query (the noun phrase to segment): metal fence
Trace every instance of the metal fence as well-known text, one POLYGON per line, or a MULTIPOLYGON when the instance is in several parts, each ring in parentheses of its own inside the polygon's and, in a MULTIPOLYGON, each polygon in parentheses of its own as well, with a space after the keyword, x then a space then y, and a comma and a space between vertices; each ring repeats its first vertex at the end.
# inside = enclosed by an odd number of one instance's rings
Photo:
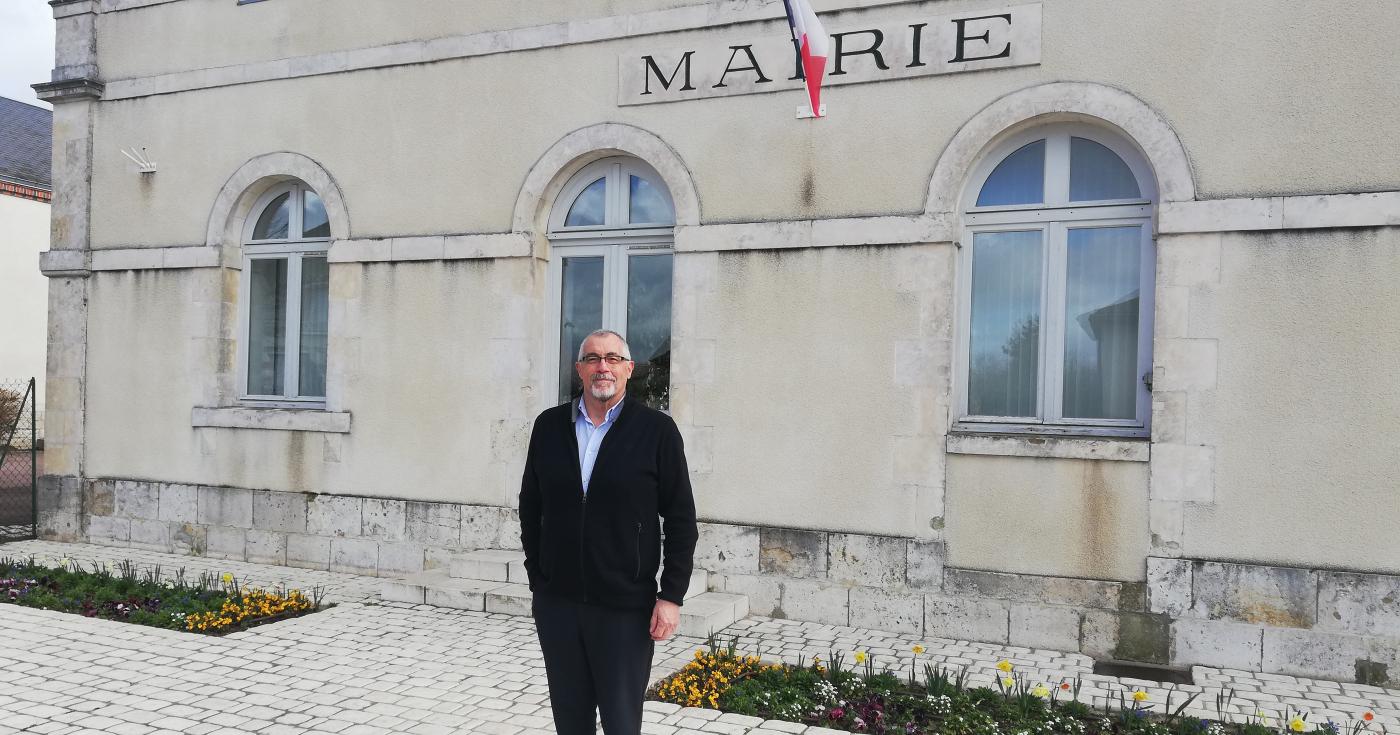
POLYGON ((38 435, 35 379, 0 381, 0 542, 36 538, 37 504, 37 479, 40 472, 42 442, 38 435))

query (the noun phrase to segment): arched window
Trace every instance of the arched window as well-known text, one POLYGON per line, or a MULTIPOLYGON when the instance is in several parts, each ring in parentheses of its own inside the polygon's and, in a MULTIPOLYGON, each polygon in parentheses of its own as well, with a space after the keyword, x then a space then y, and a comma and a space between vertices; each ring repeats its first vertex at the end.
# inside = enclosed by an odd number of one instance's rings
POLYGON ((1096 126, 1065 124, 1036 128, 998 144, 974 174, 964 200, 959 363, 959 428, 976 430, 1146 436, 1150 407, 1151 329, 1154 257, 1151 225, 1156 189, 1146 160, 1133 146, 1096 126))
POLYGON ((592 162, 573 176, 560 192, 549 217, 551 249, 551 293, 558 321, 551 320, 551 341, 555 346, 558 399, 562 402, 578 396, 582 388, 573 367, 578 346, 587 333, 605 327, 626 336, 636 367, 627 389, 629 394, 660 410, 669 409, 672 267, 674 208, 669 191, 653 168, 633 158, 615 157, 592 162))
POLYGON ((316 192, 299 182, 288 182, 269 189, 255 204, 242 232, 243 272, 240 297, 242 390, 243 401, 256 404, 324 405, 326 377, 328 295, 327 251, 331 234, 325 207, 316 192))

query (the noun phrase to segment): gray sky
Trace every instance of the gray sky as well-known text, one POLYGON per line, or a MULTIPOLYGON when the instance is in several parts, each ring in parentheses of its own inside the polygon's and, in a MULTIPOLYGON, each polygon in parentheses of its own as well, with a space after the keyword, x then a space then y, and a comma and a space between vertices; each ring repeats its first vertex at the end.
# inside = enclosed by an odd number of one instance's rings
POLYGON ((45 0, 0 0, 0 95, 50 109, 50 105, 38 101, 29 85, 49 80, 54 59, 54 22, 51 8, 45 0))

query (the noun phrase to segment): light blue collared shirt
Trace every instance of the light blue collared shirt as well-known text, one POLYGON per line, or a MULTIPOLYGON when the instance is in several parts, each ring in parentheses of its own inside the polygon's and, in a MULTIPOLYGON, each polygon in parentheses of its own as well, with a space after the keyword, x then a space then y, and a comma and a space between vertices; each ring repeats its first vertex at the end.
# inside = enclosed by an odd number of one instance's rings
POLYGON ((603 423, 595 427, 589 418, 582 396, 578 402, 576 411, 575 428, 579 454, 579 463, 584 494, 587 494, 591 476, 600 446, 606 434, 613 424, 617 414, 624 401, 620 400, 606 412, 603 423))

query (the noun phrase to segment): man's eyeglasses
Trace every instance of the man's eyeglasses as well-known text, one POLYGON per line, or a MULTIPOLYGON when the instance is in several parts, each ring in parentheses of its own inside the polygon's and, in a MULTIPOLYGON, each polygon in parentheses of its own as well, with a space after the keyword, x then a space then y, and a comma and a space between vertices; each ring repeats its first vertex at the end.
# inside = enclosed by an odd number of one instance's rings
POLYGON ((591 366, 595 366, 601 361, 605 362, 609 365, 616 365, 624 361, 629 361, 631 358, 613 353, 609 353, 601 356, 593 353, 588 353, 581 357, 578 362, 591 366))

